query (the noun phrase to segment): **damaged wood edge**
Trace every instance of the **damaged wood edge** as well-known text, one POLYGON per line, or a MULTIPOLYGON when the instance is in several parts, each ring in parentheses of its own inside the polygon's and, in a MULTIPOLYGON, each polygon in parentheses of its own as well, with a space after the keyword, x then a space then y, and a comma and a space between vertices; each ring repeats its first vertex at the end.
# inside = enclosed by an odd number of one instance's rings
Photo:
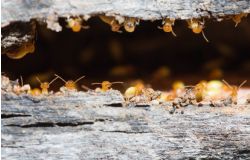
POLYGON ((93 16, 104 14, 108 16, 113 16, 119 19, 122 17, 133 17, 138 18, 144 20, 159 20, 165 17, 172 18, 178 20, 185 20, 195 18, 214 18, 218 20, 222 20, 224 16, 229 16, 238 14, 243 13, 250 13, 250 3, 248 0, 230 1, 222 0, 224 1, 210 0, 179 0, 175 1, 163 0, 151 0, 147 1, 141 0, 136 0, 132 1, 126 0, 112 0, 108 1, 102 0, 95 0, 91 1, 87 0, 66 0, 62 3, 61 1, 53 1, 49 0, 39 1, 25 0, 27 1, 12 0, 10 1, 6 0, 1 1, 2 7, 2 19, 1 26, 3 27, 13 22, 20 21, 27 22, 33 19, 47 19, 52 16, 56 18, 57 17, 61 17, 78 16, 83 15, 85 20, 93 16))

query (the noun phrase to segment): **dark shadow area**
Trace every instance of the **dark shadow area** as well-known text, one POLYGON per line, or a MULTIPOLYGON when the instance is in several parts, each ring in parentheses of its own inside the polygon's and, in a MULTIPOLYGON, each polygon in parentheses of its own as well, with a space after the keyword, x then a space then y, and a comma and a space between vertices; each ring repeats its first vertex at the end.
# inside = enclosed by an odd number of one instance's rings
MULTIPOLYGON (((83 30, 75 34, 68 28, 64 27, 62 32, 57 33, 48 29, 42 25, 38 25, 36 48, 35 53, 29 54, 22 59, 18 60, 14 60, 7 58, 4 54, 2 57, 2 72, 14 79, 18 78, 22 75, 25 81, 30 83, 34 86, 39 86, 34 76, 38 76, 43 81, 47 81, 52 78, 54 73, 61 75, 64 79, 75 79, 86 74, 86 78, 79 82, 88 85, 92 82, 99 82, 105 80, 122 81, 126 82, 137 79, 141 79, 153 85, 154 88, 165 89, 175 80, 182 80, 188 84, 193 84, 204 79, 226 79, 229 83, 238 84, 246 79, 250 81, 250 18, 244 18, 236 29, 232 20, 227 20, 220 22, 212 21, 214 20, 207 21, 204 31, 210 43, 206 43, 201 34, 194 34, 187 26, 186 21, 176 21, 174 30, 178 37, 174 37, 171 33, 165 33, 156 27, 162 23, 159 21, 152 22, 148 21, 142 21, 134 33, 128 33, 123 30, 123 33, 115 33, 110 31, 110 27, 97 18, 92 18, 87 22, 91 29, 83 30)), ((64 19, 60 19, 61 26, 66 26, 64 19)), ((64 85, 59 80, 55 85, 64 85)))

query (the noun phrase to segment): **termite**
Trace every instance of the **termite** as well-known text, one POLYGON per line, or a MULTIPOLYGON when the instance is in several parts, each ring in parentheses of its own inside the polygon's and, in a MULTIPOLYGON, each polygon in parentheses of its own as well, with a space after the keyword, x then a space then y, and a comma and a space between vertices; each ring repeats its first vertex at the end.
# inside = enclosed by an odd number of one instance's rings
POLYGON ((65 80, 60 76, 56 74, 55 75, 55 76, 62 80, 65 84, 64 87, 69 90, 72 91, 78 90, 77 89, 76 83, 85 77, 85 76, 80 77, 74 81, 72 80, 65 81, 67 80, 65 80))
POLYGON ((41 95, 42 92, 41 91, 39 88, 36 88, 29 90, 28 93, 29 94, 33 96, 37 96, 41 95))
POLYGON ((67 18, 66 22, 67 20, 67 27, 72 29, 73 32, 79 32, 83 27, 83 29, 87 29, 90 27, 88 26, 83 26, 82 23, 82 19, 79 17, 75 18, 67 18))
POLYGON ((205 26, 205 22, 204 21, 202 22, 196 19, 192 19, 187 21, 188 22, 188 26, 191 30, 192 28, 193 33, 198 34, 202 33, 203 36, 206 41, 209 42, 209 41, 206 37, 203 30, 205 28, 204 24, 205 26))
POLYGON ((232 20, 235 22, 235 27, 237 27, 239 23, 240 23, 242 18, 245 17, 247 17, 247 13, 240 13, 240 14, 233 16, 232 20))
POLYGON ((185 90, 185 84, 181 81, 175 81, 172 85, 172 87, 173 91, 172 91, 175 98, 179 96, 180 94, 181 96, 181 92, 182 94, 185 90))
POLYGON ((130 87, 125 91, 124 95, 126 99, 130 99, 131 98, 142 94, 143 93, 143 89, 146 87, 141 83, 139 83, 134 86, 130 87))
POLYGON ((166 19, 162 21, 162 25, 164 25, 162 27, 158 27, 158 28, 164 30, 162 31, 169 33, 170 31, 173 35, 174 36, 176 37, 176 35, 174 31, 173 32, 173 28, 175 21, 175 19, 167 18, 166 19))
POLYGON ((236 105, 237 104, 238 94, 239 89, 247 82, 247 80, 243 81, 239 86, 240 87, 235 86, 231 86, 229 83, 224 80, 222 80, 225 85, 229 88, 230 92, 230 97, 232 98, 232 102, 236 105))
POLYGON ((99 16, 102 21, 110 25, 111 26, 111 30, 114 32, 118 32, 120 33, 123 31, 120 31, 121 26, 117 20, 116 21, 115 17, 112 17, 101 15, 99 16))
POLYGON ((134 32, 137 24, 138 26, 139 24, 139 19, 131 17, 127 17, 129 18, 125 18, 124 25, 124 29, 128 32, 134 32))
MULTIPOLYGON (((104 81, 101 83, 92 83, 92 85, 101 85, 101 89, 100 90, 104 92, 108 91, 108 90, 112 88, 110 87, 114 84, 121 84, 124 82, 114 82, 104 81)), ((98 91, 98 87, 96 90, 98 91)))
POLYGON ((200 101, 204 100, 204 96, 205 92, 207 89, 207 82, 206 81, 202 81, 200 82, 196 85, 194 87, 195 98, 197 102, 202 102, 200 101))
POLYGON ((42 94, 48 95, 49 91, 48 90, 50 86, 53 82, 59 78, 60 77, 56 77, 49 82, 41 82, 39 78, 37 76, 36 78, 39 83, 40 83, 40 87, 42 91, 41 90, 42 94))

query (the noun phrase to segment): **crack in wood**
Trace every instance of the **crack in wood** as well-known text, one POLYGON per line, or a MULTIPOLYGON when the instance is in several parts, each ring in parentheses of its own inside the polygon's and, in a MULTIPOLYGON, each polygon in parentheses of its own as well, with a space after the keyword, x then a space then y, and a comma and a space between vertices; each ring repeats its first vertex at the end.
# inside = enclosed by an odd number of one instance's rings
POLYGON ((57 127, 55 126, 64 127, 72 127, 84 125, 92 125, 95 123, 91 121, 86 121, 84 122, 77 122, 73 123, 72 121, 72 123, 60 122, 55 123, 51 122, 39 122, 31 124, 24 125, 20 125, 12 124, 5 125, 3 126, 12 127, 19 127, 24 128, 39 127, 57 127))
POLYGON ((24 114, 1 114, 1 118, 4 119, 8 118, 21 117, 29 117, 32 115, 24 114))

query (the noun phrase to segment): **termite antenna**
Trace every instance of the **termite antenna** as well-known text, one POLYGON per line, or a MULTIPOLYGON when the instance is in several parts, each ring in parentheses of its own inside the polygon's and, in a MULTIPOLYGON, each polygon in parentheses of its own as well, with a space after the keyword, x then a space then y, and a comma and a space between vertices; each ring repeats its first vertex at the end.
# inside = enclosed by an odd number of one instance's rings
POLYGON ((66 81, 60 76, 56 74, 53 74, 64 82, 66 83, 66 81))
POLYGON ((56 77, 50 81, 49 84, 50 85, 56 80, 60 77, 56 77))
POLYGON ((208 42, 209 44, 209 41, 205 35, 203 31, 202 30, 202 34, 203 36, 207 43, 208 42))
POLYGON ((189 85, 183 87, 187 88, 195 88, 195 86, 189 85))
POLYGON ((111 84, 123 84, 125 82, 111 82, 111 84))
POLYGON ((225 85, 231 89, 232 89, 232 86, 227 82, 223 79, 222 81, 225 85))
POLYGON ((74 83, 76 83, 85 77, 86 76, 83 76, 74 81, 74 83))
POLYGON ((90 91, 90 88, 84 85, 81 85, 82 88, 88 91, 89 89, 90 91))
POLYGON ((238 88, 239 89, 248 81, 246 80, 242 82, 238 88))
POLYGON ((172 28, 171 34, 172 32, 173 36, 177 37, 177 36, 173 30, 172 28))
POLYGON ((21 86, 23 86, 23 80, 22 76, 20 76, 21 86))
POLYGON ((99 85, 103 83, 101 83, 91 83, 91 85, 99 85))
POLYGON ((85 25, 80 26, 84 29, 89 29, 90 27, 91 26, 85 25))
POLYGON ((41 84, 42 83, 38 77, 36 75, 36 80, 41 84))
POLYGON ((157 26, 157 28, 162 30, 163 28, 161 26, 157 26))
POLYGON ((235 29, 238 25, 238 24, 237 22, 235 25, 235 29))

